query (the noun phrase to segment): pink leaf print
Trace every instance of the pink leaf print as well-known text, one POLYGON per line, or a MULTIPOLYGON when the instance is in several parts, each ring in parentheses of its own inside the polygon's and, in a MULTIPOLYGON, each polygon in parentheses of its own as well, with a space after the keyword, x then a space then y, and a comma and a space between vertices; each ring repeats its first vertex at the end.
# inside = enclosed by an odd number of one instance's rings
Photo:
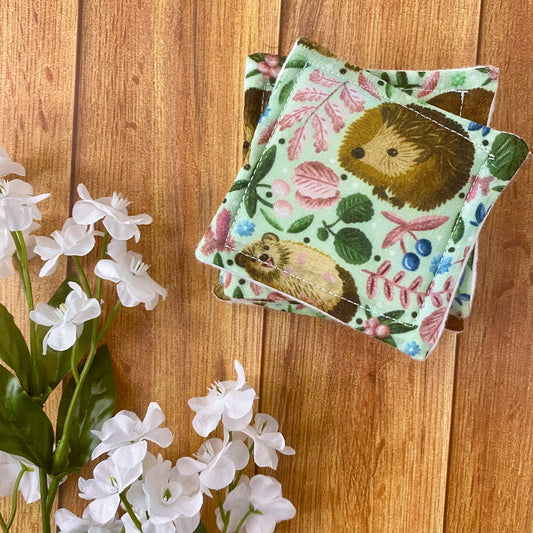
POLYGON ((417 218, 408 222, 408 226, 409 230, 418 231, 428 230, 437 228, 449 220, 448 216, 433 215, 430 215, 417 218))
POLYGON ((329 133, 327 124, 325 116, 317 113, 313 115, 311 122, 312 127, 314 128, 314 132, 313 136, 314 142, 313 144, 317 153, 328 150, 329 145, 329 133))
POLYGON ((231 213, 227 208, 223 208, 220 213, 217 217, 216 222, 216 236, 217 240, 222 241, 226 239, 229 230, 231 219, 231 213))
POLYGON ((258 296, 263 292, 264 288, 256 283, 252 282, 250 282, 250 287, 253 292, 256 296, 258 296))
POLYGON ((330 198, 334 196, 338 193, 339 178, 332 169, 320 162, 317 161, 313 162, 305 162, 297 166, 292 177, 292 181, 299 193, 310 198, 319 199, 330 198))
POLYGON ((378 280, 377 276, 370 275, 368 279, 366 284, 367 296, 371 299, 375 297, 377 293, 378 284, 378 280))
POLYGON ((279 120, 280 128, 282 130, 286 129, 292 126, 297 122, 301 121, 305 116, 315 110, 315 106, 301 106, 286 114, 279 120))
POLYGON ((321 89, 314 87, 305 87, 305 88, 297 90, 293 97, 293 100, 298 101, 319 101, 327 97, 327 94, 321 89))
POLYGON ((405 224, 406 221, 398 215, 392 212, 382 211, 382 215, 389 220, 397 224, 405 224))
POLYGON ((331 121, 334 132, 337 133, 344 127, 345 123, 344 116, 343 116, 341 108, 337 103, 328 101, 325 106, 325 111, 331 121))
POLYGON ((385 249, 393 245, 397 242, 400 241, 405 233, 405 230, 401 227, 397 227, 390 231, 386 236, 382 244, 382 248, 385 249))
POLYGON ((410 295, 409 291, 405 288, 401 288, 400 293, 400 303, 402 307, 402 308, 406 309, 409 305, 410 301, 410 295))
POLYGON ((430 315, 422 320, 419 332, 423 341, 433 345, 437 342, 444 322, 446 318, 447 311, 446 307, 435 311, 430 315))
POLYGON ((432 293, 430 296, 431 301, 434 307, 441 307, 443 304, 443 300, 441 295, 436 293, 432 293))
POLYGON ((392 284, 387 280, 385 280, 384 285, 384 295, 387 300, 392 301, 394 296, 394 289, 392 284))
POLYGON ((392 280, 394 283, 398 283, 403 280, 403 279, 405 276, 405 271, 399 271, 393 278, 392 280))
POLYGON ((425 302, 425 298, 424 297, 421 293, 417 293, 416 297, 418 305, 421 307, 423 306, 425 302))
POLYGON ((218 244, 213 231, 210 226, 204 234, 204 243, 200 251, 204 255, 209 255, 216 251, 218 244))
POLYGON ((258 140, 258 144, 265 144, 270 139, 275 128, 277 124, 277 120, 276 120, 271 123, 267 125, 261 133, 258 140))
POLYGON ((316 83, 322 85, 326 87, 334 87, 340 85, 340 81, 330 77, 326 76, 324 73, 317 69, 310 74, 309 79, 311 82, 316 83))
POLYGON ((307 130, 305 126, 303 126, 297 129, 296 129, 292 137, 289 142, 288 150, 287 151, 288 155, 288 159, 292 161, 296 159, 300 156, 303 146, 307 137, 307 130))
POLYGON ((358 78, 358 83, 361 88, 376 98, 376 99, 381 100, 381 99, 374 84, 362 73, 364 72, 360 72, 358 78))
POLYGON ((454 278, 453 277, 449 277, 445 282, 443 285, 443 291, 446 292, 452 289, 453 287, 454 278))
POLYGON ((358 91, 351 87, 345 84, 340 94, 340 98, 351 112, 360 112, 364 110, 364 100, 358 91))
POLYGON ((321 199, 317 198, 311 198, 303 195, 297 191, 295 194, 295 199, 297 204, 303 208, 307 210, 313 210, 332 206, 336 204, 340 199, 341 195, 338 190, 335 195, 329 198, 325 198, 321 199))
POLYGON ((391 261, 387 260, 382 263, 378 269, 377 268, 376 274, 380 276, 385 276, 390 270, 392 266, 392 265, 391 261))
POLYGON ((428 95, 435 89, 437 84, 439 80, 440 75, 439 71, 435 71, 432 75, 423 82, 418 93, 417 98, 421 98, 428 95))
POLYGON ((412 291, 416 291, 421 285, 423 281, 423 277, 421 276, 417 276, 414 281, 410 284, 409 289, 412 291))

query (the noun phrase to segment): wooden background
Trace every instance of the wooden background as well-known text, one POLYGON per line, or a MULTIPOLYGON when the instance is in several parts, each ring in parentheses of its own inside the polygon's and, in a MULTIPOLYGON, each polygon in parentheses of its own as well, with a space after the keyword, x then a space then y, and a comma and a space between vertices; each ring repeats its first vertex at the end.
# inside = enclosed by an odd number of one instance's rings
MULTIPOLYGON (((122 310, 109 338, 118 384, 118 406, 143 414, 149 401, 158 400, 177 439, 168 452, 173 459, 194 452, 201 441, 192 430, 187 398, 203 394, 212 379, 233 379, 233 360, 238 357, 261 397, 260 408, 278 418, 288 442, 298 451, 294 458, 282 458, 276 475, 297 510, 297 519, 281 525, 277 531, 305 533, 362 532, 420 533, 447 532, 533 532, 533 214, 532 164, 529 160, 494 208, 481 236, 478 287, 471 318, 461 336, 446 333, 426 363, 416 362, 377 341, 332 322, 222 303, 210 295, 215 272, 195 261, 194 248, 238 170, 241 140, 242 80, 245 56, 252 52, 287 53, 298 36, 312 37, 356 64, 369 67, 423 69, 493 64, 502 69, 493 126, 519 134, 533 144, 531 53, 533 10, 532 0, 362 0, 351 2, 288 0, 31 0, 16 0, 3 7, 0 17, 0 142, 25 168, 37 192, 52 191, 52 198, 43 203, 44 235, 61 226, 79 183, 85 183, 96 198, 119 190, 134 202, 131 213, 150 212, 155 219, 137 247, 151 265, 152 276, 169 289, 168 299, 149 314, 140 308, 122 310)), ((22 321, 24 305, 16 279, 0 284, 1 298, 22 321)), ((39 511, 37 503, 20 515, 15 532, 38 532, 39 511)), ((81 513, 75 479, 63 486, 59 504, 81 513)), ((66 272, 65 262, 55 277, 37 284, 41 300, 66 272)))

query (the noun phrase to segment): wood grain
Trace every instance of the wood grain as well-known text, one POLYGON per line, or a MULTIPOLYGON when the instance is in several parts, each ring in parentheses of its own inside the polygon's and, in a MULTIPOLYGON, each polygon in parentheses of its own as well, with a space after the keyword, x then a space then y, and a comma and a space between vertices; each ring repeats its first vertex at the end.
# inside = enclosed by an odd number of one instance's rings
MULTIPOLYGON (((467 334, 461 339, 458 352, 446 521, 446 532, 462 531, 492 533, 507 531, 520 532, 533 532, 533 437, 531 429, 533 424, 533 368, 531 361, 533 318, 533 218, 531 214, 533 195, 531 189, 532 165, 529 159, 495 206, 481 235, 478 289, 467 334)), ((533 40, 529 23, 533 16, 532 2, 520 1, 509 4, 488 0, 483 2, 478 63, 491 63, 502 68, 496 110, 492 124, 495 128, 514 132, 525 138, 530 147, 533 140, 530 99, 533 89, 533 80, 529 73, 533 40)))
MULTIPOLYGON (((309 318, 281 315, 267 312, 263 356, 262 409, 279 418, 291 444, 297 451, 296 458, 283 460, 279 475, 288 497, 295 503, 298 513, 295 520, 280 527, 279 531, 326 531, 427 532, 442 531, 443 525, 456 339, 452 334, 445 335, 426 363, 412 361, 382 344, 339 325, 309 318)), ((322 43, 356 64, 387 68, 433 68, 475 64, 479 2, 412 3, 399 1, 346 3, 293 1, 283 2, 281 51, 286 52, 295 38, 304 35, 322 43)))
MULTIPOLYGON (((281 525, 276 531, 316 533, 343 531, 387 533, 532 532, 533 420, 533 366, 529 363, 533 309, 533 224, 530 161, 495 207, 482 233, 480 275, 473 314, 460 338, 447 333, 425 363, 416 362, 363 335, 328 321, 218 302, 211 294, 215 271, 195 261, 193 250, 239 168, 241 145, 242 79, 246 54, 259 51, 287 53, 298 36, 311 37, 360 66, 390 68, 448 68, 491 62, 502 68, 502 80, 493 125, 533 140, 529 102, 533 80, 526 75, 533 38, 529 28, 533 9, 529 0, 436 0, 432 2, 385 1, 217 0, 210 2, 183 0, 93 0, 54 2, 36 0, 30 3, 15 2, 0 15, 0 82, 2 109, 2 146, 28 169, 28 178, 38 192, 51 191, 54 196, 43 204, 44 235, 61 224, 78 183, 84 183, 96 198, 119 191, 132 201, 130 213, 150 212, 155 223, 142 229, 141 242, 130 245, 151 263, 151 275, 168 289, 168 299, 149 313, 140 308, 122 310, 108 338, 117 377, 118 407, 143 413, 151 400, 159 401, 177 438, 166 454, 173 459, 195 452, 201 440, 192 430, 187 398, 204 394, 209 382, 233 377, 233 359, 239 359, 260 396, 260 409, 276 417, 296 457, 282 457, 276 475, 298 512, 295 520, 281 525)), ((0 299, 23 321, 23 298, 15 279, 0 284, 0 299)), ((61 489, 60 504, 80 514, 86 503, 78 499, 75 475, 61 489)), ((39 510, 37 504, 21 511, 14 533, 39 531, 39 510)), ((67 270, 64 262, 53 279, 37 282, 36 291, 44 296, 67 270)), ((105 305, 115 302, 114 288, 105 286, 105 305)), ((208 526, 215 531, 210 504, 208 526)))
MULTIPOLYGON (((13 160, 20 162, 26 168, 27 178, 37 193, 51 192, 52 197, 39 204, 44 220, 39 234, 48 234, 60 224, 61 213, 67 214, 70 194, 71 156, 73 125, 73 108, 75 80, 77 25, 77 0, 67 0, 60 5, 41 0, 29 3, 17 2, 2 10, 0 21, 0 72, 1 132, 0 145, 4 146, 13 160)), ((0 280, 0 300, 13 313, 23 332, 28 333, 27 307, 17 276, 7 280, 0 280)), ((19 504, 24 511, 18 513, 12 532, 31 532, 40 530, 40 508, 38 503, 27 506, 19 495, 19 504)), ((62 263, 54 279, 39 280, 34 276, 34 291, 37 301, 47 299, 65 274, 66 264, 62 263)), ((47 411, 54 422, 59 397, 55 394, 49 401, 47 411)), ((5 518, 10 512, 11 498, 0 501, 0 510, 5 518)), ((33 261, 32 270, 36 275, 42 263, 38 259, 33 261)))

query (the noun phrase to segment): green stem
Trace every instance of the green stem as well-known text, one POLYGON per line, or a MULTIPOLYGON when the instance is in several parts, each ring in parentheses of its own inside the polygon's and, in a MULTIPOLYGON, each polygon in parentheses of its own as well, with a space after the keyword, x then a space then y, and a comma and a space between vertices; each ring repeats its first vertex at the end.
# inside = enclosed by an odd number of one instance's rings
POLYGON ((222 491, 221 490, 217 490, 217 499, 218 507, 220 511, 221 517, 223 521, 224 525, 226 525, 226 513, 223 507, 222 495, 222 491))
POLYGON ((12 507, 9 519, 6 525, 4 522, 5 528, 6 526, 6 531, 9 531, 14 521, 16 514, 17 510, 18 498, 18 492, 21 480, 23 476, 26 471, 31 469, 25 465, 21 464, 21 469, 16 479, 15 484, 13 489, 12 500, 12 507))
POLYGON ((76 358, 77 352, 79 345, 77 341, 76 342, 72 348, 71 353, 70 362, 72 375, 77 385, 78 384, 80 379, 78 370, 78 366, 76 362, 76 358))
POLYGON ((120 300, 118 301, 117 301, 106 322, 99 334, 97 339, 97 343, 101 341, 107 332, 121 306, 121 304, 120 300))
POLYGON ((47 483, 47 475, 45 469, 39 469, 40 490, 41 498, 40 500, 41 504, 42 532, 43 533, 51 533, 50 520, 50 510, 47 505, 48 488, 47 483))
POLYGON ((227 533, 229 525, 229 522, 231 511, 229 511, 226 516, 226 520, 224 522, 224 527, 222 533, 227 533))
POLYGON ((86 275, 84 270, 81 264, 79 257, 75 256, 73 256, 73 261, 78 271, 83 287, 85 291, 89 297, 92 297, 92 291, 86 275))
POLYGON ((2 515, 0 512, 0 527, 2 531, 2 533, 9 533, 9 531, 7 528, 7 526, 5 520, 4 520, 2 515))
MULTIPOLYGON (((29 272, 27 250, 23 234, 20 230, 16 232, 11 232, 12 237, 15 244, 20 261, 20 268, 19 272, 21 277, 22 288, 25 295, 29 311, 34 310, 34 303, 32 287, 29 272)), ((37 392, 41 392, 40 376, 38 371, 37 362, 37 343, 35 323, 30 319, 30 345, 31 363, 36 386, 38 390, 37 392)))
POLYGON ((247 518, 253 513, 259 513, 259 511, 256 511, 251 505, 249 509, 244 515, 239 522, 234 532, 235 533, 239 533, 240 530, 247 518))
POLYGON ((256 193, 256 197, 259 202, 270 208, 273 208, 273 204, 265 200, 257 194, 256 193))
POLYGON ((133 510, 132 506, 125 496, 124 492, 123 492, 121 493, 120 494, 120 499, 124 506, 128 514, 137 528, 138 530, 142 532, 142 525, 138 518, 135 514, 133 510))

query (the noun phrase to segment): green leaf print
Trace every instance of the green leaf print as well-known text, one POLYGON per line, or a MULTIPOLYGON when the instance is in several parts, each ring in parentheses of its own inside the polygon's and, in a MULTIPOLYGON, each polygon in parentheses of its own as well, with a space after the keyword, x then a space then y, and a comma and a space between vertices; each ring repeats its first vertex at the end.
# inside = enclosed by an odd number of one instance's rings
POLYGON ((258 69, 254 69, 252 70, 246 74, 245 78, 250 78, 261 73, 260 72, 258 69))
POLYGON ((249 183, 249 181, 247 180, 238 180, 231 187, 229 192, 232 192, 244 189, 245 188, 246 188, 249 183))
POLYGON ((464 234, 465 228, 465 226, 463 218, 459 214, 454 225, 453 231, 451 236, 454 243, 455 244, 457 244, 462 238, 464 234))
POLYGON ((279 98, 278 96, 279 103, 280 105, 284 105, 287 101, 290 94, 295 84, 296 80, 291 80, 282 87, 279 93, 279 98))
POLYGON ((343 222, 348 223, 366 222, 370 220, 374 213, 372 203, 368 197, 359 193, 358 193, 342 198, 339 202, 336 211, 337 215, 343 222))
POLYGON ((335 249, 340 257, 349 264, 362 264, 370 259, 372 252, 372 246, 370 242, 363 232, 355 228, 343 228, 335 235, 334 242, 335 249))
POLYGON ((265 59, 265 54, 263 53, 254 53, 250 55, 249 54, 249 58, 258 63, 264 61, 265 59))
POLYGON ((274 145, 269 148, 263 155, 257 165, 253 173, 251 180, 251 186, 255 186, 259 182, 266 176, 271 169, 275 160, 276 154, 276 146, 274 145))
POLYGON ((233 298, 238 299, 243 299, 244 297, 243 293, 240 287, 236 287, 233 293, 233 298))
POLYGON ((277 221, 273 216, 273 215, 269 213, 265 210, 261 208, 260 211, 269 224, 279 231, 283 231, 283 229, 277 221))
POLYGON ((303 231, 309 227, 312 223, 314 219, 314 215, 307 215, 297 220, 291 225, 287 231, 289 233, 298 233, 303 231))
POLYGON ((494 176, 501 180, 507 181, 513 176, 528 154, 528 148, 525 142, 521 139, 513 135, 505 133, 499 133, 496 137, 492 145, 491 152, 494 158, 488 160, 488 166, 494 176))
POLYGON ((321 227, 317 229, 317 238, 321 241, 325 241, 328 239, 329 233, 327 229, 323 227, 321 227))
POLYGON ((244 196, 243 201, 244 206, 249 217, 252 218, 255 216, 257 209, 257 193, 255 188, 250 187, 247 194, 244 196))

